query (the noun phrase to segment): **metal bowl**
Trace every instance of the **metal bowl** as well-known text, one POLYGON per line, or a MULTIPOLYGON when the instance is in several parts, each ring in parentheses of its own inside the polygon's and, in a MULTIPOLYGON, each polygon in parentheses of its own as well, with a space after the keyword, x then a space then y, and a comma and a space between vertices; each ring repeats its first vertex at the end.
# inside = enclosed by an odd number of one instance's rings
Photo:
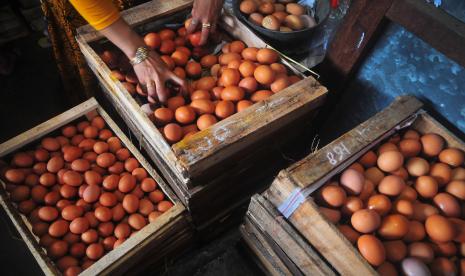
POLYGON ((233 11, 237 18, 238 18, 256 32, 267 38, 271 40, 282 42, 289 42, 300 41, 310 39, 315 29, 320 25, 326 20, 330 13, 330 4, 329 0, 316 0, 312 1, 306 0, 296 1, 300 4, 306 6, 310 16, 315 17, 316 25, 312 27, 308 27, 301 30, 289 32, 283 32, 270 30, 257 25, 249 21, 247 17, 241 12, 239 8, 241 0, 233 0, 232 7, 233 7, 233 11), (310 2, 316 2, 314 9, 307 4, 310 2))

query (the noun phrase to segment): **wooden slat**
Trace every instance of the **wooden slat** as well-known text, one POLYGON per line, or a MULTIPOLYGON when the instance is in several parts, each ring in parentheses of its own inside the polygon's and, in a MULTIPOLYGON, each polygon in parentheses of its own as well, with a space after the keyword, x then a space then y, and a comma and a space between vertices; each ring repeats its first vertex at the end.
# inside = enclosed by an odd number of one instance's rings
POLYGON ((316 251, 300 235, 275 208, 275 207, 262 196, 257 194, 251 200, 247 215, 251 220, 255 222, 263 233, 266 239, 270 239, 286 254, 286 258, 293 262, 304 275, 335 275, 334 271, 327 265, 316 251))
POLYGON ((174 145, 173 149, 182 164, 188 171, 190 176, 195 177, 208 170, 243 149, 257 142, 266 136, 280 129, 287 124, 321 105, 328 90, 319 84, 314 78, 309 77, 283 90, 264 101, 257 103, 253 106, 222 121, 205 130, 199 132, 190 137, 190 139, 184 140, 174 145))
POLYGON ((386 14, 387 18, 400 25, 416 35, 436 49, 454 61, 465 67, 465 23, 456 18, 445 11, 423 0, 395 0, 386 14))
POLYGON ((293 180, 299 187, 304 188, 314 183, 319 180, 346 161, 355 154, 359 153, 371 143, 395 127, 401 122, 407 119, 422 107, 422 103, 415 98, 410 96, 400 96, 392 104, 371 118, 337 139, 314 154, 311 155, 287 169, 293 180))
POLYGON ((340 81, 348 77, 354 70, 359 63, 361 57, 365 52, 370 44, 369 42, 372 40, 393 0, 379 0, 375 1, 369 0, 355 0, 351 2, 350 7, 333 40, 327 53, 325 63, 325 75, 327 70, 332 75, 336 74, 340 81))
MULTIPOLYGON (((124 145, 146 170, 150 176, 154 178, 167 197, 173 202, 174 206, 155 221, 149 224, 121 245, 104 256, 92 266, 83 272, 83 275, 90 275, 115 273, 120 274, 129 269, 131 265, 138 261, 141 256, 140 248, 148 249, 158 246, 169 247, 169 245, 163 245, 164 240, 177 233, 188 229, 189 219, 185 217, 185 208, 176 196, 130 141, 109 116, 99 105, 94 98, 87 101, 12 139, 1 145, 0 157, 29 144, 57 129, 81 117, 86 117, 90 119, 97 115, 102 116, 108 126, 124 145)), ((42 248, 38 243, 38 238, 32 234, 32 228, 26 217, 20 214, 10 201, 4 188, 6 184, 0 180, 0 202, 13 222, 28 247, 40 266, 46 274, 60 274, 42 248)))
MULTIPOLYGON (((153 0, 121 12, 122 16, 127 23, 132 26, 137 26, 154 19, 172 14, 184 9, 192 5, 193 1, 191 0, 171 0, 167 1, 153 0)), ((103 38, 103 36, 90 25, 85 25, 77 29, 77 34, 83 38, 87 43, 103 38)))
POLYGON ((39 138, 82 116, 88 112, 96 108, 98 105, 94 98, 89 100, 39 125, 1 144, 0 145, 0 157, 8 154, 39 138))

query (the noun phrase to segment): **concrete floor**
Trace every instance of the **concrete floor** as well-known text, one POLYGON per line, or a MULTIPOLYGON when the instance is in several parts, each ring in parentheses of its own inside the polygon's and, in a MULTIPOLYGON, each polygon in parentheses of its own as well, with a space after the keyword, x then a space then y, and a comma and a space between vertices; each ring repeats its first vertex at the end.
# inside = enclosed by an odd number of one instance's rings
MULTIPOLYGON (((0 76, 0 143, 5 141, 45 121, 69 108, 61 92, 62 86, 50 49, 39 48, 37 41, 42 35, 38 33, 34 33, 26 37, 15 41, 7 46, 8 49, 14 49, 20 53, 14 72, 9 76, 0 76)), ((260 275, 261 273, 240 246, 240 236, 236 226, 229 232, 207 244, 198 245, 161 270, 163 275, 260 275)), ((0 215, 0 259, 2 264, 9 264, 0 266, 0 275, 42 275, 41 270, 30 253, 6 214, 1 210, 0 215)), ((128 128, 120 125, 123 130, 128 128)))

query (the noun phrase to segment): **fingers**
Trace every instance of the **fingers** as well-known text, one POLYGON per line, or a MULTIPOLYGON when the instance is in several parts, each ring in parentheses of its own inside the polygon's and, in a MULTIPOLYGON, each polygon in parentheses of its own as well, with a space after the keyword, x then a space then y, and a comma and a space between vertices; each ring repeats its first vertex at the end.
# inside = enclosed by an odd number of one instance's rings
POLYGON ((204 45, 207 42, 210 31, 211 26, 210 23, 203 23, 202 25, 201 38, 199 43, 200 45, 204 45))
POLYGON ((188 34, 192 33, 198 28, 200 21, 198 19, 194 18, 193 17, 189 26, 188 26, 186 30, 188 34))
POLYGON ((165 103, 169 97, 169 92, 165 85, 164 81, 163 81, 158 77, 155 78, 156 90, 157 91, 156 93, 160 102, 165 103))
POLYGON ((146 84, 146 86, 147 92, 150 97, 156 97, 156 89, 155 84, 153 80, 149 79, 146 84))
POLYGON ((185 96, 189 95, 188 94, 188 91, 187 82, 179 77, 173 73, 171 74, 170 75, 170 79, 173 80, 176 84, 180 86, 182 94, 185 96))

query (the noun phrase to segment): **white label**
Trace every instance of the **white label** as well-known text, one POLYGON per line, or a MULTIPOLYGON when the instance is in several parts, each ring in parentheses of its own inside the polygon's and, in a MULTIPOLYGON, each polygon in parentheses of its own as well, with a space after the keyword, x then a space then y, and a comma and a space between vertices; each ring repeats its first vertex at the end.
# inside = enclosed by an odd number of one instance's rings
POLYGON ((337 165, 339 162, 343 161, 345 157, 350 155, 351 154, 343 142, 340 142, 339 144, 335 146, 327 152, 326 156, 330 164, 333 166, 337 165))

